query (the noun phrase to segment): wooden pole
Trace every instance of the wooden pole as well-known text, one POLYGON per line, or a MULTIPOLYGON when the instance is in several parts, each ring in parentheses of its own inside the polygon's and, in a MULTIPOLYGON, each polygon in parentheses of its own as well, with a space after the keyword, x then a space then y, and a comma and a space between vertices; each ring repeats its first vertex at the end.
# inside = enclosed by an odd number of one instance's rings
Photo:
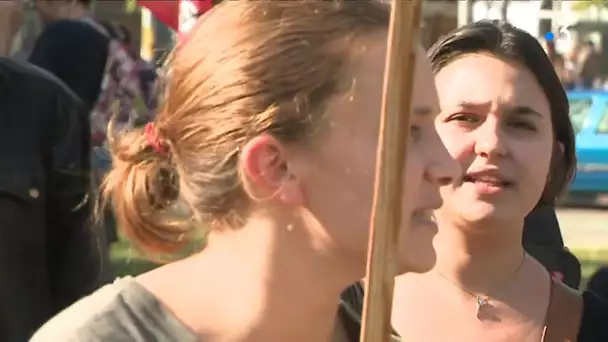
POLYGON ((418 33, 420 22, 422 0, 393 0, 387 46, 387 59, 385 68, 383 101, 381 111, 379 139, 377 154, 376 179, 371 222, 364 304, 361 342, 389 342, 391 330, 391 318, 394 278, 396 274, 398 246, 401 222, 401 213, 405 165, 409 137, 410 113, 416 53, 416 48, 419 44, 418 33))
POLYGON ((141 28, 140 54, 143 60, 149 61, 154 61, 155 34, 154 33, 153 21, 154 19, 150 10, 142 7, 140 12, 141 28))

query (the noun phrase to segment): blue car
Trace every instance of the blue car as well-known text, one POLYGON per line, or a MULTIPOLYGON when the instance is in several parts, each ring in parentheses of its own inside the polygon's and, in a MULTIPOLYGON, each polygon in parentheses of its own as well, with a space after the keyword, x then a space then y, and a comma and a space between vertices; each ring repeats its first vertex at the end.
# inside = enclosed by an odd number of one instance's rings
POLYGON ((576 133, 576 148, 578 163, 576 176, 569 188, 569 197, 584 197, 591 200, 596 199, 598 195, 608 194, 608 92, 590 91, 573 91, 568 93, 571 119, 576 133))

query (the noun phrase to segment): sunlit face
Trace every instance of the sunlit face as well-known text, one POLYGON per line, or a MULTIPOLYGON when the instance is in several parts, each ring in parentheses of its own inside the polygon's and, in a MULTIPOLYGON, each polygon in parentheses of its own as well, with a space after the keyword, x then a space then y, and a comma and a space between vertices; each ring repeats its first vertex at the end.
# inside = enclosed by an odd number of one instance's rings
POLYGON ((472 54, 457 59, 446 66, 436 76, 442 112, 437 118, 437 130, 451 155, 458 161, 463 172, 458 182, 441 188, 441 194, 445 204, 437 214, 440 220, 446 220, 465 226, 480 223, 504 222, 523 219, 538 202, 547 181, 554 139, 549 104, 545 95, 532 73, 525 68, 485 54, 472 54))
MULTIPOLYGON (((339 253, 348 262, 362 272, 367 249, 374 183, 385 56, 386 34, 381 34, 359 40, 354 49, 358 53, 353 57, 351 91, 333 100, 329 105, 326 126, 307 153, 300 157, 298 175, 301 180, 307 208, 319 223, 319 235, 323 237, 323 243, 339 253)), ((435 256, 431 241, 438 230, 431 217, 432 209, 442 205, 438 186, 448 184, 459 173, 458 166, 447 152, 435 130, 434 120, 439 110, 437 93, 429 63, 422 49, 418 48, 415 72, 413 102, 410 112, 403 115, 411 115, 411 130, 408 145, 406 177, 404 181, 401 228, 403 241, 400 245, 404 270, 425 271, 434 266, 435 256)))

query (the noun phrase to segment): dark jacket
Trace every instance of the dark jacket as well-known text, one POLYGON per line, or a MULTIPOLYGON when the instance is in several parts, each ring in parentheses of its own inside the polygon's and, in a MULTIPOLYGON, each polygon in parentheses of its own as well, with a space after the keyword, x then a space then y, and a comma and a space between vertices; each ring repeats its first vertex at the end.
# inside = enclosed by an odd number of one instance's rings
POLYGON ((89 110, 93 108, 99 96, 108 54, 109 38, 98 31, 90 24, 82 20, 58 20, 46 26, 36 41, 34 48, 29 58, 29 62, 50 72, 56 76, 70 88, 84 103, 89 110))
POLYGON ((27 341, 39 326, 63 308, 91 292, 107 280, 103 276, 108 261, 101 241, 90 226, 92 201, 88 197, 90 186, 89 176, 90 140, 88 116, 77 96, 51 74, 32 65, 0 58, 0 341, 15 342, 27 341))

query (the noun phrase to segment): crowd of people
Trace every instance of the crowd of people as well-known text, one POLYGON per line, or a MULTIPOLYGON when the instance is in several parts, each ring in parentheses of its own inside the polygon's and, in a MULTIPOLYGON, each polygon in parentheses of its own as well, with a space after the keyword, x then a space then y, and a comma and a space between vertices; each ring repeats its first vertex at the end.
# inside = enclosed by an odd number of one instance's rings
POLYGON ((608 86, 608 79, 606 73, 606 63, 603 62, 606 58, 602 52, 593 41, 589 40, 582 43, 577 43, 566 53, 560 54, 555 51, 554 45, 545 46, 548 54, 564 87, 568 90, 580 89, 591 90, 605 90, 608 86))
POLYGON ((0 1, 0 98, 2 139, 0 185, 0 218, 4 224, 0 236, 0 341, 26 342, 44 322, 79 299, 111 281, 113 277, 108 255, 108 245, 114 238, 111 224, 98 225, 95 215, 95 188, 99 185, 102 175, 110 165, 105 132, 109 119, 100 109, 102 100, 119 102, 126 111, 135 106, 138 95, 146 109, 154 110, 156 71, 140 59, 130 47, 128 32, 114 23, 98 23, 90 18, 88 0, 68 1, 36 0, 34 5, 44 25, 43 31, 25 60, 9 56, 11 42, 22 24, 25 1, 0 1), (124 80, 133 80, 130 88, 123 86, 124 80), (128 92, 124 89, 136 89, 137 93, 128 92))
MULTIPOLYGON (((35 5, 46 25, 26 61, 0 57, 0 140, 0 218, 4 224, 0 234, 0 341, 94 341, 359 341, 375 166, 390 6, 386 1, 229 1, 216 4, 175 48, 167 65, 162 97, 157 95, 157 72, 130 48, 129 33, 115 23, 97 23, 88 13, 89 0, 64 1, 36 0, 35 5), (137 276, 112 279, 107 247, 115 238, 113 220, 127 239, 149 255, 177 253, 193 239, 205 234, 205 247, 191 256, 137 276)), ((409 232, 401 243, 392 317, 393 341, 570 341, 591 342, 608 341, 608 300, 595 290, 578 291, 582 275, 577 258, 564 246, 553 205, 572 177, 576 166, 575 141, 563 75, 535 37, 503 21, 482 21, 462 26, 439 39, 427 52, 417 45, 411 116, 411 128, 403 201, 401 229, 409 232)), ((7 46, 19 23, 3 19, 4 8, 0 7, 0 48, 7 46)))

